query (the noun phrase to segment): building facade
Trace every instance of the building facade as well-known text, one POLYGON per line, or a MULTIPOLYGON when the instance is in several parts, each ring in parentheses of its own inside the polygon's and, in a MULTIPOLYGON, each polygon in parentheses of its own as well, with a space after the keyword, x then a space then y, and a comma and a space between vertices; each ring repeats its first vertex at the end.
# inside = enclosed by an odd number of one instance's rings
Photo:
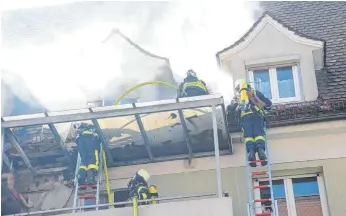
MULTIPOLYGON (((246 79, 274 102, 274 106, 267 116, 268 125, 267 136, 272 167, 274 197, 278 202, 279 216, 342 216, 346 214, 346 190, 343 184, 346 180, 346 57, 346 45, 345 22, 346 6, 345 2, 265 2, 260 4, 263 13, 245 35, 234 44, 217 53, 218 65, 232 76, 234 80, 241 78, 246 79)), ((163 112, 154 114, 143 121, 151 143, 154 155, 167 160, 153 161, 144 159, 147 155, 141 155, 145 150, 144 145, 138 145, 141 136, 138 129, 130 125, 135 121, 134 117, 122 117, 115 120, 102 119, 101 128, 104 134, 110 133, 108 142, 116 147, 112 158, 120 165, 108 168, 110 184, 115 201, 127 201, 126 189, 128 180, 139 169, 147 169, 151 174, 150 184, 156 184, 161 197, 188 196, 194 194, 216 194, 217 184, 214 153, 209 139, 212 135, 207 128, 199 130, 195 134, 202 134, 201 138, 195 137, 193 145, 196 154, 204 156, 190 158, 176 157, 189 151, 181 147, 185 145, 184 136, 177 136, 178 132, 171 132, 178 122, 171 122, 167 116, 172 116, 172 112, 163 112), (182 142, 167 142, 178 137, 182 142), (116 129, 122 129, 117 136, 116 129)), ((156 214, 175 215, 224 215, 247 216, 248 195, 247 191, 244 143, 240 142, 241 134, 235 118, 231 115, 227 117, 232 147, 228 147, 227 142, 220 142, 220 159, 222 191, 227 192, 231 198, 192 200, 193 201, 161 203, 155 207, 143 207, 142 215, 156 214)), ((54 209, 72 206, 72 188, 51 179, 44 184, 26 185, 30 190, 29 197, 39 203, 32 211, 54 209), (42 193, 43 188, 52 188, 46 193, 42 193)), ((131 214, 131 210, 124 208, 99 212, 103 215, 131 214)), ((202 118, 203 114, 189 113, 190 119, 200 119, 201 128, 210 123, 202 118)), ((259 199, 269 198, 270 193, 269 189, 261 189, 255 196, 259 199)), ((267 178, 257 178, 252 182, 253 186, 266 184, 267 178)), ((81 214, 93 214, 92 211, 81 214)))

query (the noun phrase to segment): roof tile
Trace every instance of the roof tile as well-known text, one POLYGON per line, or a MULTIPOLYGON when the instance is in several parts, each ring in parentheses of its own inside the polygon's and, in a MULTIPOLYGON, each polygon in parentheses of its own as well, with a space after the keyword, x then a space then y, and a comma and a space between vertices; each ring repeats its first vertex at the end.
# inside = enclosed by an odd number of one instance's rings
POLYGON ((260 2, 263 12, 267 12, 284 25, 289 27, 293 30, 306 36, 320 39, 326 42, 326 55, 325 62, 326 68, 322 71, 316 71, 319 93, 321 97, 325 99, 342 98, 346 98, 346 2, 338 1, 308 1, 299 2, 295 1, 266 1, 264 2, 260 2), (321 82, 319 77, 324 77, 325 83, 319 83, 321 82), (336 88, 338 92, 334 92, 336 88))

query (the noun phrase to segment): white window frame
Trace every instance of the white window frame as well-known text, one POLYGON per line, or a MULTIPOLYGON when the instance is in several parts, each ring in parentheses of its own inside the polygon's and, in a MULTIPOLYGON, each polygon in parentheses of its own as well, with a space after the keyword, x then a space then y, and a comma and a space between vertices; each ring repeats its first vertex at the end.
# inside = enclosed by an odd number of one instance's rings
MULTIPOLYGON (((273 103, 281 103, 300 102, 301 100, 301 95, 299 78, 298 73, 298 68, 296 64, 294 65, 286 65, 292 67, 293 78, 295 91, 295 97, 285 98, 279 98, 279 92, 277 78, 276 68, 281 67, 287 67, 285 66, 278 66, 268 67, 270 82, 271 89, 272 99, 271 99, 273 103)), ((253 88, 255 87, 254 82, 254 72, 256 69, 249 71, 249 78, 251 85, 253 88)))
MULTIPOLYGON (((289 176, 277 177, 273 177, 272 180, 283 180, 284 182, 285 193, 287 206, 288 215, 291 216, 297 216, 296 209, 295 200, 293 192, 293 186, 292 179, 296 178, 300 178, 317 177, 317 181, 319 190, 319 193, 323 216, 330 216, 329 211, 327 199, 326 194, 324 178, 323 178, 322 174, 309 174, 305 175, 297 175, 289 176)), ((257 179, 257 181, 253 181, 253 186, 258 186, 260 182, 264 181, 268 181, 268 178, 259 178, 261 179, 257 179)), ((255 192, 254 190, 254 195, 255 199, 260 199, 260 190, 256 190, 255 192)), ((261 204, 260 203, 256 203, 256 209, 261 209, 260 208, 261 204)), ((261 211, 257 210, 256 213, 261 213, 259 212, 261 211)))

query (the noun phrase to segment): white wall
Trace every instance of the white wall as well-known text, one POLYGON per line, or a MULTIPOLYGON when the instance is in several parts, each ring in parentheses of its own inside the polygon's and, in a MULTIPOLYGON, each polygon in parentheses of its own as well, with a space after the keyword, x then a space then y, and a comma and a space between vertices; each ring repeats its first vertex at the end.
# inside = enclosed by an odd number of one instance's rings
MULTIPOLYGON (((138 215, 143 216, 160 216, 158 215, 167 216, 233 216, 233 212, 231 198, 214 198, 198 200, 194 200, 179 202, 164 203, 157 205, 152 205, 140 206, 138 210, 138 215)), ((102 210, 97 212, 97 216, 111 216, 115 215, 120 216, 129 216, 133 215, 133 211, 132 207, 127 207, 125 208, 117 208, 106 210, 102 210)), ((96 213, 93 211, 89 211, 87 212, 75 213, 72 215, 79 216, 94 216, 96 213)), ((67 216, 72 214, 63 214, 67 216)))
MULTIPOLYGON (((221 64, 224 70, 232 74, 234 80, 242 78, 246 78, 247 69, 248 65, 245 64, 245 61, 266 59, 273 58, 283 58, 295 55, 299 57, 299 65, 301 72, 304 95, 305 101, 311 101, 316 99, 318 94, 314 65, 319 65, 322 63, 314 61, 313 51, 322 49, 316 47, 295 42, 290 39, 271 24, 267 23, 264 27, 258 34, 249 44, 246 48, 234 54, 222 57, 221 64)), ((314 58, 318 61, 320 59, 314 58)))

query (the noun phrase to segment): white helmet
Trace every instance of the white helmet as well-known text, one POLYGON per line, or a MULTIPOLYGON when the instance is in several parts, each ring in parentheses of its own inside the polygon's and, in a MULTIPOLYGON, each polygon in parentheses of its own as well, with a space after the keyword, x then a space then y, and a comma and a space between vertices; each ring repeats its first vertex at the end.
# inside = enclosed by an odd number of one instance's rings
POLYGON ((196 77, 197 76, 196 73, 197 72, 195 72, 191 69, 187 71, 187 76, 192 76, 196 77))
POLYGON ((143 178, 147 183, 150 178, 151 177, 148 171, 144 169, 142 169, 138 171, 137 174, 142 177, 143 177, 143 178))
POLYGON ((240 79, 236 80, 235 84, 234 88, 235 87, 234 89, 238 92, 240 89, 240 85, 245 82, 247 82, 243 79, 240 79))

